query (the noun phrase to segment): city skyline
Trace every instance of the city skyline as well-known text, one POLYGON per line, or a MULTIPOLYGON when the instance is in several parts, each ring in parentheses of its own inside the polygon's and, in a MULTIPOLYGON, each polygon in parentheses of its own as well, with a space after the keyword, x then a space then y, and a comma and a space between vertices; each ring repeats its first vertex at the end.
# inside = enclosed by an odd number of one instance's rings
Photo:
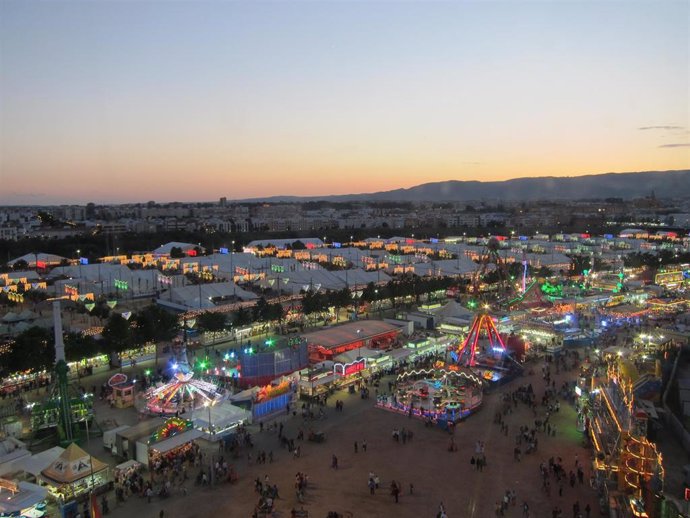
POLYGON ((403 3, 107 3, 6 1, 0 5, 0 157, 0 204, 172 201, 202 201, 284 195, 301 196, 374 192, 445 180, 492 180, 534 176, 573 176, 611 172, 690 168, 689 76, 689 6, 686 2, 568 3, 507 2, 403 3))

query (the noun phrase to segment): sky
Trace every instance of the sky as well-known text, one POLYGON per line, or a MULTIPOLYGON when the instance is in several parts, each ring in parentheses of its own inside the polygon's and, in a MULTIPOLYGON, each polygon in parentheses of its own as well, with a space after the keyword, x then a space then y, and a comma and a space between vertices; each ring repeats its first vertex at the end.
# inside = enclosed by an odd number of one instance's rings
POLYGON ((690 168, 690 2, 684 1, 376 1, 125 1, 1 0, 0 5, 0 204, 108 203, 149 201, 207 201, 278 195, 318 195, 372 192, 446 180, 497 180, 530 176, 569 176, 600 173, 690 168))

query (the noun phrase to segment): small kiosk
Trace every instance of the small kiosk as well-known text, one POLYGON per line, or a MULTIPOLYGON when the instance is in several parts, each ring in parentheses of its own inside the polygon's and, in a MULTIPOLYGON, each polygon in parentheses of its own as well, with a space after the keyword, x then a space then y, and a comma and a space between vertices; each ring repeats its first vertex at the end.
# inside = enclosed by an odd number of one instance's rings
POLYGON ((61 455, 46 468, 42 470, 40 478, 48 487, 49 494, 61 505, 73 501, 81 500, 91 493, 99 493, 106 490, 111 481, 109 466, 91 455, 72 442, 61 455))
POLYGON ((112 387, 113 391, 112 396, 115 408, 126 408, 134 406, 135 383, 129 381, 112 387))
POLYGON ((125 374, 119 373, 113 376, 109 379, 108 384, 112 389, 112 393, 110 397, 115 407, 120 408, 126 408, 134 406, 135 396, 135 382, 129 380, 125 374))

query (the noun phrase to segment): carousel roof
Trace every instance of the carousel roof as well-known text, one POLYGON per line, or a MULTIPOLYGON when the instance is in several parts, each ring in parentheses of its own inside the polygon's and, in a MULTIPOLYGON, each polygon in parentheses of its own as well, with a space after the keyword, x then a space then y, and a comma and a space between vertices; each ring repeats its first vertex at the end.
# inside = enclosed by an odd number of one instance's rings
POLYGON ((69 484, 95 473, 102 471, 108 467, 105 463, 97 459, 86 452, 74 443, 71 443, 60 456, 41 472, 42 477, 47 481, 53 483, 57 483, 61 485, 69 484))

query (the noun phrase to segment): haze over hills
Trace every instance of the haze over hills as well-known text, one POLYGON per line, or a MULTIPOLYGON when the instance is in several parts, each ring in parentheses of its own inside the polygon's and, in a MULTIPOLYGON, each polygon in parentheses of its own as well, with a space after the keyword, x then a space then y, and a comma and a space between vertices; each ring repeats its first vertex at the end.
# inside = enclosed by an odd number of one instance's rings
POLYGON ((245 201, 280 201, 293 202, 318 200, 337 201, 460 201, 496 199, 505 200, 601 199, 613 197, 627 199, 649 196, 653 191, 657 198, 677 198, 690 197, 690 170, 677 170, 675 171, 660 171, 600 174, 572 177, 532 177, 490 182, 472 181, 447 181, 428 183, 409 188, 371 193, 301 197, 297 196, 276 196, 264 198, 253 198, 245 201))

